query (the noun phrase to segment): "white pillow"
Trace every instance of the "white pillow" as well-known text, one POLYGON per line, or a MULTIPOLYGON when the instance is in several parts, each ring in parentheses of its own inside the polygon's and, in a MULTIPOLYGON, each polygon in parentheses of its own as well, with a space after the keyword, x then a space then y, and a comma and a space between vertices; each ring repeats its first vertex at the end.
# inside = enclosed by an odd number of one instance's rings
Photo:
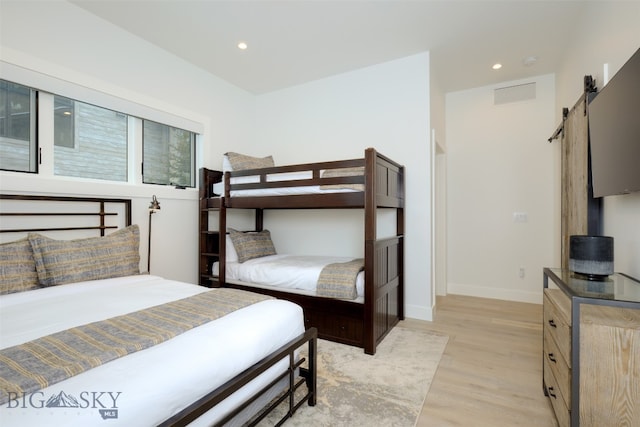
POLYGON ((236 251, 231 238, 229 234, 227 234, 226 237, 226 261, 229 262, 238 262, 238 255, 236 251))
POLYGON ((222 171, 224 172, 228 172, 233 171, 233 169, 227 155, 226 154, 223 156, 222 171))

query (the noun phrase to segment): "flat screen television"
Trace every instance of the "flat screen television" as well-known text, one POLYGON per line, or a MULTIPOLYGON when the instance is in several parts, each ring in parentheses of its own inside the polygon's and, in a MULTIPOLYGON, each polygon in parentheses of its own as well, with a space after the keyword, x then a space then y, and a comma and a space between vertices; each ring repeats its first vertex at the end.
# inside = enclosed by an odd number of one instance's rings
POLYGON ((622 194, 640 191, 640 48, 633 55, 591 101, 588 107, 589 113, 590 152, 591 156, 591 173, 594 197, 599 197, 622 194))

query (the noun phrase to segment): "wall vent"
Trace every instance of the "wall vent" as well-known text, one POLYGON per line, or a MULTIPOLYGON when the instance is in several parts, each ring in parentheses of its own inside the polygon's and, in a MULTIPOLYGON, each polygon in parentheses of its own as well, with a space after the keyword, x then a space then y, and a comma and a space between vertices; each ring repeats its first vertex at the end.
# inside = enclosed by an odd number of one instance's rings
POLYGON ((527 100, 536 98, 536 83, 530 83, 500 88, 494 90, 494 105, 497 105, 527 100))

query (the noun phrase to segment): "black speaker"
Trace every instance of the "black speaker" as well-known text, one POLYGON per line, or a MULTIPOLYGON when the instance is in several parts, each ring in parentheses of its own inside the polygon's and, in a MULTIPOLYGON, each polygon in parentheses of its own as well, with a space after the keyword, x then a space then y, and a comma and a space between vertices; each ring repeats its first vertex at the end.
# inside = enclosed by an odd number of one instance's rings
POLYGON ((570 241, 569 268, 572 272, 583 275, 592 280, 601 280, 614 273, 614 255, 613 238, 606 236, 596 236, 572 235, 570 241))

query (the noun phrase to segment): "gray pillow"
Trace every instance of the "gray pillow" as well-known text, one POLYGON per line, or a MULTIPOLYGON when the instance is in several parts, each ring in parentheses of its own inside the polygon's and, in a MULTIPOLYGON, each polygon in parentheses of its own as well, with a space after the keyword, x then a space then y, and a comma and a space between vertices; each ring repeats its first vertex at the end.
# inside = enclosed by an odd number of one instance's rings
POLYGON ((28 237, 32 248, 39 281, 42 286, 50 286, 83 281, 103 279, 139 274, 139 229, 137 225, 132 225, 103 237, 99 237, 71 240, 57 240, 38 234, 30 233, 28 237))
POLYGON ((30 290, 39 288, 38 275, 37 277, 36 267, 30 243, 26 237, 20 240, 3 244, 0 245, 0 295, 5 294, 30 290))
POLYGON ((229 229, 230 236, 238 256, 238 262, 242 263, 248 260, 276 254, 275 248, 271 239, 270 233, 267 229, 259 232, 243 232, 233 229, 229 229))
MULTIPOLYGON (((321 176, 324 178, 341 177, 345 177, 360 176, 364 175, 364 167, 355 167, 351 168, 329 169, 323 171, 321 176)), ((364 184, 330 184, 328 185, 321 185, 320 188, 321 190, 344 189, 351 189, 360 191, 364 191, 364 184)))
POLYGON ((263 158, 259 158, 233 152, 229 152, 225 154, 225 155, 229 161, 233 171, 262 168, 273 167, 275 166, 274 161, 272 156, 268 156, 263 158))

